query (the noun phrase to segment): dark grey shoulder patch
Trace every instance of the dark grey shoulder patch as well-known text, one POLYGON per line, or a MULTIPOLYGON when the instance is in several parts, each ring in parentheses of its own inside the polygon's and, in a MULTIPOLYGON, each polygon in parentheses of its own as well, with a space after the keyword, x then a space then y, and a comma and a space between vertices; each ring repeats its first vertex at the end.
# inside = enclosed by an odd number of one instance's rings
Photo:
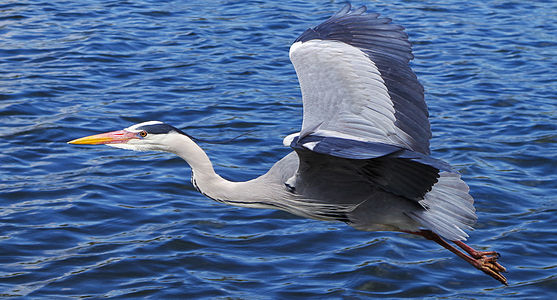
POLYGON ((332 172, 339 166, 351 167, 375 185, 388 192, 408 199, 417 202, 422 199, 438 180, 440 171, 455 172, 451 166, 443 161, 436 159, 424 154, 406 149, 397 146, 373 142, 367 142, 334 137, 325 137, 309 135, 299 141, 296 137, 290 146, 299 154, 301 164, 305 163, 306 167, 300 168, 298 172, 312 166, 312 161, 329 161, 329 166, 333 166, 327 171, 332 172), (323 159, 323 155, 329 156, 329 159, 323 159), (305 144, 311 145, 310 150, 305 144))
POLYGON ((347 159, 363 160, 383 157, 407 159, 426 165, 433 167, 439 170, 451 172, 455 171, 449 164, 441 160, 433 158, 425 154, 407 149, 402 148, 398 146, 375 142, 370 142, 360 141, 336 137, 325 137, 313 135, 309 135, 300 139, 295 137, 290 146, 295 150, 309 150, 313 152, 347 159), (309 143, 314 146, 311 150, 303 145, 309 143))

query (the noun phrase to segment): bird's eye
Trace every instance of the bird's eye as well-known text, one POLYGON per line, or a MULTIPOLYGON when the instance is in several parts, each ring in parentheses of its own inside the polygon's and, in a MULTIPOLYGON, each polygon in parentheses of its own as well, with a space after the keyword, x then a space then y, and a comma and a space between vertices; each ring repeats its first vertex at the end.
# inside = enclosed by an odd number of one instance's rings
POLYGON ((146 137, 147 136, 147 132, 143 130, 144 131, 140 131, 139 134, 140 137, 146 137))

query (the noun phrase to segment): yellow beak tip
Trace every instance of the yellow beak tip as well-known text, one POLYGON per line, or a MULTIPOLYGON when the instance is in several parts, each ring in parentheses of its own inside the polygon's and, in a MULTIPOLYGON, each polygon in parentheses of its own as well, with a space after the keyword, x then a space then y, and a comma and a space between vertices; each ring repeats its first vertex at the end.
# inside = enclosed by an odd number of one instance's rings
POLYGON ((137 138, 136 134, 132 132, 129 132, 122 130, 116 131, 99 134, 94 135, 80 138, 72 140, 67 142, 68 144, 89 145, 109 144, 116 143, 125 143, 131 139, 137 138))
POLYGON ((91 140, 87 138, 78 138, 80 139, 76 139, 66 142, 69 144, 91 144, 91 140))

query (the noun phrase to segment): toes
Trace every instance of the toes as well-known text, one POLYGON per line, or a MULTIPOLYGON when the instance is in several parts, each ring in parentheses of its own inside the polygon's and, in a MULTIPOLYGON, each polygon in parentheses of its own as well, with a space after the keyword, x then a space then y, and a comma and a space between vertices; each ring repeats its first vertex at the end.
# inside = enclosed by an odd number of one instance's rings
POLYGON ((482 264, 490 266, 488 267, 499 272, 506 272, 506 268, 497 262, 497 258, 499 257, 495 257, 491 256, 493 257, 485 257, 481 259, 482 263, 482 264))
POLYGON ((502 272, 507 272, 506 268, 499 264, 500 263, 495 262, 494 265, 496 267, 497 271, 502 272))
POLYGON ((508 271, 504 267, 496 261, 499 257, 499 253, 493 252, 492 256, 484 256, 478 259, 481 265, 481 270, 495 279, 508 286, 507 279, 500 273, 508 271))
POLYGON ((494 251, 478 251, 474 253, 473 252, 472 256, 477 259, 480 259, 486 257, 493 257, 496 259, 500 258, 501 256, 498 252, 494 251))
POLYGON ((499 273, 499 271, 495 265, 489 264, 485 264, 481 269, 483 272, 489 275, 495 279, 506 285, 508 285, 507 280, 503 275, 499 273))
POLYGON ((505 285, 508 285, 507 279, 502 275, 498 273, 497 274, 497 278, 494 279, 496 279, 505 285))

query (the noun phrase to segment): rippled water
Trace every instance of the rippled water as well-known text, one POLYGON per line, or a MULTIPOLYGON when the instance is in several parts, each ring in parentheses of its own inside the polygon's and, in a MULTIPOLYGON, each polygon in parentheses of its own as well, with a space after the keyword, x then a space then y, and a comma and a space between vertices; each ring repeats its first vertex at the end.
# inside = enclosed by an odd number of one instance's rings
POLYGON ((335 1, 209 1, 199 5, 184 1, 5 1, 0 4, 0 190, 0 296, 66 297, 197 297, 280 298, 449 297, 557 297, 557 185, 556 134, 557 4, 553 1, 399 1, 366 3, 371 11, 380 12, 406 27, 415 48, 414 68, 425 87, 434 136, 432 143, 433 155, 452 163, 462 172, 474 195, 480 219, 469 241, 473 246, 498 250, 508 271, 509 287, 502 286, 433 243, 403 234, 360 232, 342 224, 302 219, 280 211, 245 209, 222 205, 200 196, 189 182, 190 168, 176 156, 157 153, 137 153, 104 147, 80 147, 65 144, 68 140, 90 134, 120 129, 140 121, 163 120, 203 139, 223 141, 252 130, 249 134, 226 144, 203 144, 219 171, 226 178, 246 180, 264 172, 289 150, 281 146, 284 135, 297 131, 301 122, 300 91, 288 55, 289 44, 307 27, 316 25, 344 5, 335 1))

